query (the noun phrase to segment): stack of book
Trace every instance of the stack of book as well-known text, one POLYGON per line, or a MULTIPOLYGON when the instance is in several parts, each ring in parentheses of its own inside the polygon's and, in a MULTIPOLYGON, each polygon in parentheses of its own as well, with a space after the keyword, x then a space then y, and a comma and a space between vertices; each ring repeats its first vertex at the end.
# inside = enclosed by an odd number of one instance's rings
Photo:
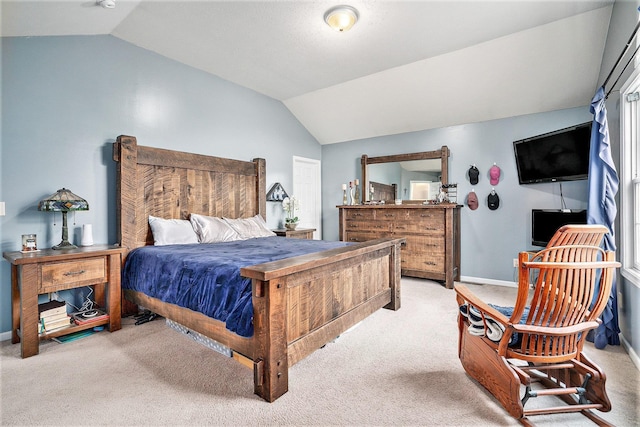
POLYGON ((62 301, 52 300, 38 305, 39 316, 38 333, 50 332, 63 327, 68 327, 70 324, 70 316, 67 315, 66 302, 62 301))

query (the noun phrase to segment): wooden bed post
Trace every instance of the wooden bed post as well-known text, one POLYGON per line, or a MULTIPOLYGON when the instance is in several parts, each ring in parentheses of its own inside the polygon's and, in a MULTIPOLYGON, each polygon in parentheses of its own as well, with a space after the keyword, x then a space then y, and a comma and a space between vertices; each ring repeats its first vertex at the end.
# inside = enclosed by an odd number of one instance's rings
POLYGON ((136 234, 135 229, 136 214, 135 210, 136 202, 136 189, 138 185, 136 173, 137 159, 137 141, 135 137, 122 135, 117 137, 117 141, 113 147, 113 157, 117 164, 117 222, 118 237, 120 245, 128 250, 130 250, 138 246, 135 241, 136 234))
POLYGON ((256 158, 252 160, 256 165, 257 178, 256 183, 256 194, 258 199, 257 202, 258 213, 266 220, 266 163, 265 159, 261 158, 256 158))
POLYGON ((401 245, 395 245, 390 247, 389 268, 389 281, 391 288, 391 302, 384 307, 395 311, 400 309, 401 305, 401 245))
POLYGON ((254 336, 256 340, 256 347, 254 363, 254 393, 271 403, 288 391, 288 379, 287 328, 287 318, 286 285, 279 280, 264 281, 252 279, 254 314, 254 336))

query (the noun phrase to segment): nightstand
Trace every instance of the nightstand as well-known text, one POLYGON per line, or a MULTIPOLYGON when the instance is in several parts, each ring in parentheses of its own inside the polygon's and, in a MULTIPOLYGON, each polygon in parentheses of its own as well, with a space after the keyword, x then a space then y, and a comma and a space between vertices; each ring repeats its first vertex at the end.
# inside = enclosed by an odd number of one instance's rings
POLYGON ((290 238, 307 239, 313 239, 313 233, 317 230, 314 228, 298 228, 294 230, 283 229, 279 229, 271 230, 278 236, 290 238))
POLYGON ((106 324, 111 332, 121 329, 121 296, 120 279, 123 247, 109 245, 96 245, 94 246, 60 250, 46 249, 31 253, 13 252, 4 252, 3 256, 11 263, 12 331, 12 343, 21 343, 21 356, 25 358, 38 354, 40 339, 48 339, 106 324), (38 295, 87 286, 94 285, 94 293, 97 304, 109 314, 109 319, 85 325, 72 325, 46 333, 38 334, 38 295))

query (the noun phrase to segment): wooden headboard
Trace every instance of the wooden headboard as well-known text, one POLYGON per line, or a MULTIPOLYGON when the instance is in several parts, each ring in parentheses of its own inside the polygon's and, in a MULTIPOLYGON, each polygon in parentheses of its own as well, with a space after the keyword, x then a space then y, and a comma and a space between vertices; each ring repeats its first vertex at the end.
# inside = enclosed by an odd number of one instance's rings
POLYGON ((373 195, 371 200, 383 200, 386 202, 394 202, 397 197, 397 184, 386 184, 370 181, 370 185, 373 189, 373 195))
POLYGON ((250 162, 149 147, 137 145, 136 137, 120 135, 113 146, 113 158, 117 163, 117 199, 118 237, 121 245, 129 250, 142 246, 154 244, 148 222, 149 215, 163 218, 187 219, 190 213, 229 218, 245 218, 260 214, 266 219, 266 163, 264 159, 255 159, 250 162))

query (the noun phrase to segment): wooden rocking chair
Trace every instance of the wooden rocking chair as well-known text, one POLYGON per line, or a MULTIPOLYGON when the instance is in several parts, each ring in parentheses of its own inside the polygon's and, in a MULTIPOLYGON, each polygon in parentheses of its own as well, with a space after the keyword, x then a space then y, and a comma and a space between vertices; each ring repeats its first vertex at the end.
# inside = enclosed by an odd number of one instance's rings
POLYGON ((502 405, 508 413, 525 425, 533 425, 527 416, 568 412, 580 412, 599 425, 608 425, 606 421, 596 415, 591 409, 607 412, 611 410, 611 404, 605 390, 605 375, 599 367, 585 356, 582 351, 587 332, 600 324, 599 316, 606 306, 616 268, 620 266, 613 252, 605 252, 599 246, 608 229, 599 225, 570 225, 559 228, 545 249, 535 254, 524 252, 519 253, 519 288, 514 307, 510 309, 487 304, 476 296, 464 285, 455 285, 460 311, 458 320, 459 332, 459 357, 466 372, 485 387, 502 405), (558 406, 524 409, 529 399, 541 396, 556 396, 567 404, 558 406), (529 301, 530 286, 534 289, 529 301))

